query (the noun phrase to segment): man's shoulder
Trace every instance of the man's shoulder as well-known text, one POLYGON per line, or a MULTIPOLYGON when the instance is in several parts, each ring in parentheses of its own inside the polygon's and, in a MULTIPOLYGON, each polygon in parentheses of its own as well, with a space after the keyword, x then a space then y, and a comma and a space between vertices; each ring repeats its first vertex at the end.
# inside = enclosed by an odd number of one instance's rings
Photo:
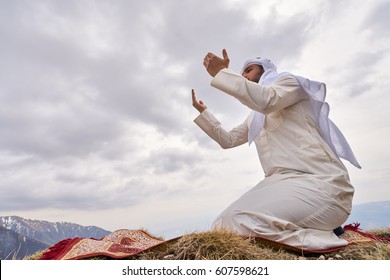
POLYGON ((280 86, 293 86, 300 87, 300 84, 298 80, 293 74, 287 72, 280 75, 280 76, 275 82, 274 84, 280 86))

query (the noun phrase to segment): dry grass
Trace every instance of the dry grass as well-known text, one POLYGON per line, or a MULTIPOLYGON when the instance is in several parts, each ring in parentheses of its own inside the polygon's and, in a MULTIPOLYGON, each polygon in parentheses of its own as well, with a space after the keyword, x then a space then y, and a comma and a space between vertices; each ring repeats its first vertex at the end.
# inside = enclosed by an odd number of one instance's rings
POLYGON ((275 258, 285 260, 293 259, 296 257, 281 250, 277 250, 257 244, 254 239, 248 238, 243 238, 232 232, 222 230, 197 233, 193 233, 185 235, 181 238, 171 244, 162 245, 164 248, 155 249, 141 254, 136 258, 141 259, 156 260, 160 259, 179 260, 243 260, 266 259, 273 259, 275 258))
MULTIPOLYGON (((390 242, 369 242, 352 245, 338 251, 321 255, 317 254, 311 255, 303 255, 299 253, 273 247, 269 244, 262 243, 250 238, 244 238, 232 232, 220 230, 185 235, 174 243, 169 243, 148 252, 144 252, 133 259, 156 260, 162 260, 166 259, 173 260, 284 260, 309 259, 332 260, 336 259, 341 260, 390 260, 390 242)), ((371 233, 381 237, 388 237, 390 229, 371 232, 371 233)))
MULTIPOLYGON (((210 231, 186 234, 180 238, 165 243, 135 256, 128 258, 134 260, 298 260, 312 260, 316 259, 323 260, 390 260, 390 242, 365 242, 358 244, 349 246, 341 250, 331 253, 320 255, 303 256, 302 254, 272 247, 271 245, 259 242, 251 238, 244 238, 232 232, 223 230, 210 231)), ((369 232, 378 236, 388 238, 390 235, 390 228, 369 232)), ((26 259, 38 259, 42 252, 30 257, 26 259)), ((104 257, 94 257, 93 259, 105 260, 110 258, 104 257)))
POLYGON ((327 255, 327 259, 332 258, 336 259, 353 260, 390 260, 390 247, 389 243, 377 242, 372 243, 364 243, 357 245, 353 245, 346 248, 338 252, 329 254, 327 255))

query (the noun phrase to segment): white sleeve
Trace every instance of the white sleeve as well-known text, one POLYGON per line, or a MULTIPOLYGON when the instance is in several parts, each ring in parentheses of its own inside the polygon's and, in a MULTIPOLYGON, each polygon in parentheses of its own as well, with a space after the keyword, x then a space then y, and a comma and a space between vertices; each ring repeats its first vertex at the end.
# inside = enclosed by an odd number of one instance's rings
POLYGON ((283 76, 272 85, 268 86, 263 86, 257 83, 252 82, 238 74, 226 68, 218 72, 211 82, 212 86, 234 97, 251 109, 266 114, 268 114, 274 111, 280 110, 296 103, 307 97, 303 89, 297 80, 291 75, 283 76))
POLYGON ((194 121, 204 132, 219 144, 222 148, 226 149, 235 147, 243 144, 248 142, 248 121, 251 116, 251 114, 243 123, 229 131, 224 130, 221 126, 221 124, 206 108, 194 121))

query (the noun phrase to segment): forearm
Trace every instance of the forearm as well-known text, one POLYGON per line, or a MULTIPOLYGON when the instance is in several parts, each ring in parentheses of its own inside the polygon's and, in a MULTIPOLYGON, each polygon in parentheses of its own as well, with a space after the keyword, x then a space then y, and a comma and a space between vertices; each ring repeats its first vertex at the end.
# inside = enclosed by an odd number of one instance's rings
POLYGON ((222 148, 226 149, 235 147, 243 144, 248 141, 248 126, 245 122, 229 131, 229 132, 223 129, 220 122, 207 110, 204 110, 194 121, 207 135, 218 143, 222 148))

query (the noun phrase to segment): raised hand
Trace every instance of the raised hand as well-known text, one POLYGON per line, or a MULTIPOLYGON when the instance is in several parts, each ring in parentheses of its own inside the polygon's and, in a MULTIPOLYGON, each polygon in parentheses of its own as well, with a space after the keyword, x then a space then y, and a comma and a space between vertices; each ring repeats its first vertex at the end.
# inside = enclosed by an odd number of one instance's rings
POLYGON ((213 77, 221 70, 225 68, 228 68, 230 61, 226 49, 222 49, 222 57, 224 58, 221 58, 212 53, 207 53, 207 54, 204 59, 203 64, 210 75, 213 77))
POLYGON ((201 100, 199 102, 196 98, 195 92, 193 88, 192 91, 192 103, 193 107, 194 107, 201 113, 208 108, 207 107, 201 100))

